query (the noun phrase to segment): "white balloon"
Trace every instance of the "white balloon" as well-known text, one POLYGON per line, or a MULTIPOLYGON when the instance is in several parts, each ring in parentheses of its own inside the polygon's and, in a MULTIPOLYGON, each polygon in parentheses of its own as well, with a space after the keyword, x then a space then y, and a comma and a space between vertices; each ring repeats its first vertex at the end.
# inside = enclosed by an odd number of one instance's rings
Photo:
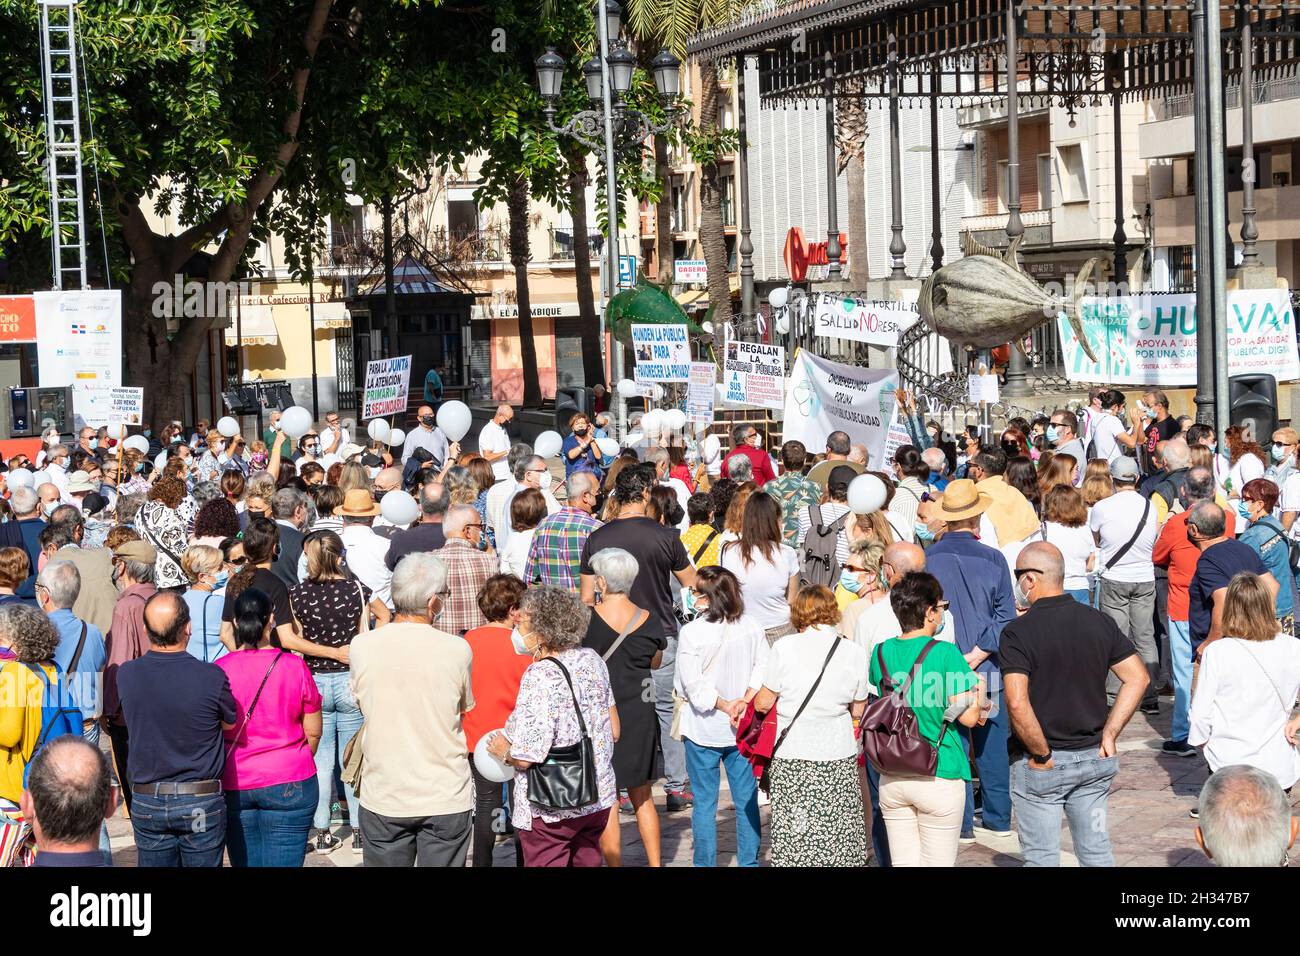
POLYGON ((534 454, 544 459, 548 459, 559 454, 562 446, 563 440, 559 433, 552 430, 547 430, 538 435, 534 442, 534 454))
POLYGON ((168 453, 166 449, 156 456, 153 463, 155 470, 161 470, 164 466, 168 458, 168 453))
POLYGON ((391 447, 397 447, 403 445, 407 434, 401 429, 394 428, 390 430, 388 437, 384 440, 387 445, 391 447))
POLYGON ((460 401, 452 400, 445 403, 439 408, 436 418, 437 424, 451 442, 459 442, 468 432, 472 423, 472 414, 467 405, 460 401))
POLYGON ((779 309, 784 307, 788 300, 788 287, 776 287, 770 293, 768 299, 769 304, 775 309, 779 309))
POLYGON ((402 490, 393 490, 386 493, 380 503, 381 515, 389 522, 394 525, 407 525, 416 520, 419 514, 419 506, 412 495, 402 490))
POLYGON ((886 489, 882 481, 878 477, 868 474, 861 474, 850 483, 848 491, 848 503, 853 513, 861 515, 870 514, 881 509, 884 505, 887 495, 886 489))
POLYGON ((788 316, 784 313, 776 318, 775 323, 776 329, 780 335, 785 335, 789 333, 790 327, 788 316))
POLYGON ((291 440, 296 441, 311 430, 313 422, 311 414, 308 410, 300 406, 292 406, 282 412, 280 420, 280 427, 291 440))
POLYGON ((669 409, 664 414, 664 420, 669 430, 675 432, 679 432, 683 430, 686 424, 686 415, 681 409, 669 409))
POLYGON ((120 440, 126 437, 127 433, 127 427, 125 423, 119 423, 115 425, 108 425, 106 429, 107 437, 120 440))
POLYGON ((386 441, 390 434, 391 428, 388 422, 381 418, 377 418, 370 421, 367 426, 367 432, 369 436, 373 441, 382 442, 386 441))
POLYGON ((49 477, 48 472, 42 469, 33 473, 33 487, 38 489, 42 484, 49 483, 49 477))
POLYGON ((635 381, 628 379, 623 379, 618 382, 616 386, 618 392, 622 397, 627 398, 634 397, 637 393, 637 385, 635 381))
POLYGON ((701 330, 706 334, 713 334, 714 328, 713 323, 706 321, 701 326, 701 330))
POLYGON ((642 416, 640 426, 642 431, 653 438, 658 438, 663 426, 662 413, 657 409, 651 409, 642 416))
POLYGON ((630 432, 623 438, 623 444, 625 447, 634 445, 645 440, 645 436, 640 430, 630 432))
POLYGON ((502 730, 495 730, 483 735, 476 744, 473 755, 474 764, 480 775, 491 782, 502 783, 510 780, 514 777, 516 772, 513 766, 500 760, 486 749, 491 739, 502 730))
POLYGON ((234 417, 226 416, 220 419, 217 423, 217 430, 220 435, 227 438, 232 438, 239 434, 241 430, 239 423, 234 417))
POLYGON ((607 436, 596 440, 596 445, 603 456, 610 457, 617 455, 619 451, 619 443, 613 438, 607 436))
POLYGON ((134 450, 142 453, 147 453, 149 446, 149 440, 142 435, 135 435, 126 439, 124 443, 124 448, 128 450, 134 450))
POLYGON ((665 392, 663 386, 658 383, 652 383, 652 400, 658 401, 663 399, 665 392))
POLYGON ((20 468, 12 471, 7 474, 6 478, 8 486, 12 489, 21 488, 30 488, 34 487, 34 480, 33 473, 29 470, 20 468))
POLYGON ((717 435, 707 435, 703 441, 701 451, 705 463, 711 463, 717 460, 721 451, 721 441, 717 435))

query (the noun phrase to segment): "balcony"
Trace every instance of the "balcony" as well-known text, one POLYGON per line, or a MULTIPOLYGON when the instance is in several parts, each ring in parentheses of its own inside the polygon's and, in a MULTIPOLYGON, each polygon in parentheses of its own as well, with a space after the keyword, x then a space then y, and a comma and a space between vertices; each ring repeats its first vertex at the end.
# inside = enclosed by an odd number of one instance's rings
MULTIPOLYGON (((971 235, 972 239, 988 246, 998 247, 1006 245, 1007 212, 1001 212, 996 214, 963 217, 960 231, 971 235)), ((1052 215, 1050 209, 1021 211, 1021 219, 1025 227, 1022 247, 1027 249, 1042 246, 1050 246, 1052 242, 1052 215)))
MULTIPOLYGON (((574 236, 572 228, 567 229, 555 227, 550 227, 548 231, 550 239, 550 249, 549 260, 554 261, 571 261, 575 258, 574 253, 574 236)), ((604 236, 599 231, 589 232, 588 241, 589 254, 593 257, 599 257, 603 248, 604 236)))
POLYGON ((724 228, 735 228, 737 224, 736 210, 734 201, 728 197, 721 200, 722 220, 724 228))
MULTIPOLYGON (((1254 194, 1257 211, 1256 220, 1260 243, 1300 239, 1300 185, 1257 189, 1254 194)), ((1154 200, 1152 204, 1154 235, 1159 246, 1189 246, 1195 244, 1195 197, 1188 195, 1154 200)), ((1239 241, 1240 215, 1242 196, 1240 190, 1228 193, 1229 231, 1235 241, 1239 241)))
POLYGON ((429 250, 439 258, 448 262, 503 262, 509 258, 508 230, 503 226, 490 226, 482 229, 472 230, 456 229, 449 231, 441 227, 434 228, 429 238, 429 250))
MULTIPOLYGON (((1192 96, 1170 96, 1152 102, 1154 120, 1139 125, 1139 156, 1145 160, 1193 155, 1195 151, 1193 105, 1192 96)), ((1295 100, 1300 97, 1300 77, 1287 77, 1258 83, 1255 89, 1255 106, 1253 110, 1254 140, 1257 146, 1300 138, 1300 116, 1297 112, 1295 100)), ((1240 148, 1242 131, 1240 86, 1234 84, 1227 88, 1225 96, 1226 120, 1224 130, 1227 149, 1240 148)))

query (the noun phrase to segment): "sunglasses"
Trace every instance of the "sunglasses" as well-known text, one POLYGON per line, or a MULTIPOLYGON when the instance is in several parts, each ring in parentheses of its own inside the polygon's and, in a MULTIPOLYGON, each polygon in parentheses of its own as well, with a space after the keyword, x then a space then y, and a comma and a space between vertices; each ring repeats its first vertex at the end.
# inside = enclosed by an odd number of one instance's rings
POLYGON ((1015 571, 1015 576, 1018 581, 1026 574, 1031 573, 1041 574, 1045 573, 1041 569, 1033 568, 1017 568, 1015 571))
POLYGON ((236 566, 244 566, 247 562, 247 558, 241 557, 237 558, 233 558, 227 561, 226 563, 236 566))
POLYGON ((933 607, 941 613, 947 611, 950 605, 949 600, 941 600, 933 607))

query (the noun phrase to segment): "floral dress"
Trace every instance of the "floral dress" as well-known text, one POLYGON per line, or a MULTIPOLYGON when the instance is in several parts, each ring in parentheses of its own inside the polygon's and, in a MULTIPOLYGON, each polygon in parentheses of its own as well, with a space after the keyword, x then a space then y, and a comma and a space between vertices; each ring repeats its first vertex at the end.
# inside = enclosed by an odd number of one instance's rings
POLYGON ((135 525, 142 538, 156 548, 158 555, 155 567, 155 586, 159 589, 181 587, 188 583, 179 563, 179 558, 187 546, 188 536, 185 520, 178 510, 173 510, 161 501, 146 501, 137 516, 135 525))
MULTIPOLYGON (((528 797, 528 774, 519 772, 514 778, 512 823, 519 830, 531 830, 535 816, 548 823, 581 817, 613 806, 616 798, 616 785, 612 762, 614 742, 609 710, 615 703, 605 663, 595 651, 587 648, 575 648, 562 651, 554 657, 567 669, 593 744, 598 783, 598 801, 590 805, 568 810, 544 811, 532 805, 528 797)), ((510 757, 539 764, 554 747, 572 746, 580 740, 580 729, 572 695, 561 669, 549 658, 532 663, 523 674, 514 709, 505 725, 505 735, 511 742, 510 757)))

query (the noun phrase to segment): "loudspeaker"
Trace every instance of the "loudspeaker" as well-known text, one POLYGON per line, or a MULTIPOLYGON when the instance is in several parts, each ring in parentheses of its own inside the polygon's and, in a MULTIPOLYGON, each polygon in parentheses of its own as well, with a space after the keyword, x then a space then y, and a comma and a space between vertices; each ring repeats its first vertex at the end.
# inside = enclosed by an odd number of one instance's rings
POLYGON ((555 412, 556 430, 563 434, 567 433, 569 420, 574 414, 581 413, 590 416, 593 403, 593 395, 589 389, 579 386, 558 386, 556 392, 556 405, 555 412))
POLYGON ((1277 382, 1272 374, 1238 374, 1229 378, 1229 404, 1231 424, 1244 426, 1249 439, 1264 445, 1269 443, 1278 423, 1277 382))
POLYGON ((297 404, 293 397, 290 385, 286 381, 264 388, 264 395, 268 408, 273 407, 278 410, 282 411, 297 404))

